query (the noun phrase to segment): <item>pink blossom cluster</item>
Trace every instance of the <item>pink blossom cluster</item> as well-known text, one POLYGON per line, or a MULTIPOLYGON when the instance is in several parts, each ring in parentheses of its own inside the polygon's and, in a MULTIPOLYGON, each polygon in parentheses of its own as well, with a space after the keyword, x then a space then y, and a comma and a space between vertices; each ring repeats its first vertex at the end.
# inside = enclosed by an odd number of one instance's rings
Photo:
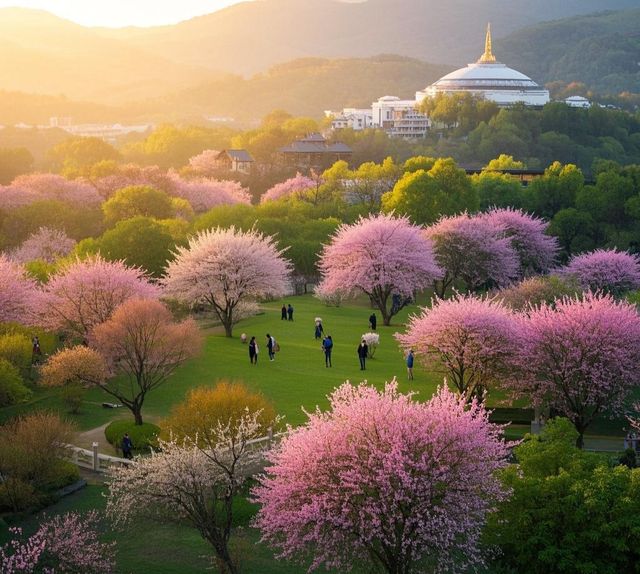
POLYGON ((269 201, 273 201, 312 189, 316 187, 316 181, 299 173, 297 173, 295 177, 289 179, 272 187, 261 196, 260 203, 265 203, 269 201))
POLYGON ((4 255, 0 253, 0 322, 13 322, 26 323, 30 322, 33 302, 37 297, 38 290, 34 281, 27 277, 26 273, 23 267, 16 263, 10 260, 4 255))
POLYGON ((444 271, 443 288, 439 294, 444 297, 444 290, 456 280, 462 280, 470 290, 476 290, 487 285, 502 286, 509 284, 520 275, 520 261, 517 253, 513 247, 510 239, 506 237, 504 227, 498 225, 482 216, 472 217, 465 213, 460 215, 442 218, 425 230, 426 237, 432 241, 435 257, 438 264, 444 271))
POLYGON ((29 574, 33 573, 54 574, 58 572, 81 572, 85 574, 110 574, 115 568, 113 557, 116 542, 106 543, 101 542, 98 535, 99 515, 95 510, 83 515, 73 512, 46 520, 34 535, 24 540, 21 529, 11 528, 12 540, 0 548, 0 573, 5 574, 29 574))
POLYGON ((553 406, 571 420, 580 434, 600 412, 620 413, 631 390, 640 383, 640 318, 635 307, 628 303, 615 300, 609 295, 587 293, 580 297, 559 299, 553 306, 546 304, 531 310, 522 323, 522 346, 519 353, 522 376, 514 379, 511 384, 517 395, 529 397, 538 405, 550 399, 553 406))
POLYGON ((11 259, 19 263, 25 263, 36 260, 41 260, 49 263, 53 263, 58 259, 67 255, 72 252, 76 244, 76 241, 68 237, 63 231, 46 227, 41 227, 33 234, 22 243, 22 245, 11 253, 11 259))
POLYGON ((471 295, 465 296, 459 295, 449 300, 437 299, 432 302, 432 306, 423 308, 419 316, 410 317, 406 334, 396 334, 397 339, 405 350, 414 349, 430 369, 444 373, 454 385, 460 394, 467 397, 478 396, 491 384, 500 381, 503 385, 513 373, 513 360, 521 347, 521 328, 515 314, 500 301, 471 295))
POLYGON ((102 201, 100 194, 90 184, 77 180, 68 180, 60 175, 44 173, 18 176, 9 186, 0 186, 0 210, 12 210, 39 201, 53 200, 60 201, 79 207, 98 207, 102 201))
POLYGON ((510 239, 512 247, 516 250, 520 260, 520 276, 529 276, 533 274, 547 273, 555 264, 559 248, 558 242, 556 238, 546 234, 548 224, 543 220, 530 215, 520 210, 509 208, 495 208, 479 216, 490 223, 505 236, 510 239))
POLYGON ((429 558, 439 569, 456 572, 480 563, 479 536, 487 515, 505 494, 494 472, 506 464, 508 449, 502 437, 502 428, 489 422, 487 413, 478 401, 466 402, 443 387, 427 402, 421 404, 398 392, 394 381, 380 391, 364 383, 358 386, 345 383, 329 397, 330 411, 310 413, 306 425, 292 429, 270 456, 270 465, 252 493, 261 506, 255 521, 265 541, 278 549, 281 557, 304 560, 311 556, 310 571, 324 567, 344 572, 358 563, 376 562, 374 568, 390 572, 406 572, 421 559, 429 558))
POLYGON ((411 296, 415 290, 424 288, 442 273, 434 258, 431 242, 424 237, 420 227, 412 225, 406 217, 396 217, 386 214, 362 217, 354 224, 342 224, 331 239, 330 243, 324 246, 319 263, 322 279, 319 289, 323 293, 340 292, 346 295, 353 295, 362 290, 367 294, 380 290, 407 296, 411 296))
POLYGON ((59 272, 52 276, 32 303, 37 323, 44 328, 85 340, 93 327, 106 321, 121 304, 132 298, 157 299, 160 295, 160 288, 150 283, 146 275, 139 269, 130 267, 121 261, 109 262, 98 256, 82 260, 77 260, 64 266, 59 272))
POLYGON ((99 178, 92 182, 103 198, 107 199, 113 195, 117 190, 132 186, 146 185, 170 194, 174 191, 174 184, 172 180, 166 172, 157 166, 150 166, 142 167, 135 164, 128 164, 123 166, 119 166, 117 173, 99 178))
POLYGON ((608 250, 599 249, 592 252, 582 254, 572 257, 566 266, 556 271, 558 275, 577 281, 582 288, 594 291, 601 291, 618 296, 627 291, 640 288, 640 256, 612 249, 608 250))
POLYGON ((216 150, 207 149, 197 155, 190 158, 189 161, 189 165, 193 171, 201 175, 208 176, 213 176, 218 168, 217 156, 221 153, 216 150))
POLYGON ((249 193, 240 183, 230 180, 221 180, 202 178, 191 180, 186 180, 175 174, 171 174, 171 178, 174 185, 173 195, 188 200, 195 212, 203 212, 219 205, 231 205, 240 203, 247 204, 251 204, 251 197, 249 193))

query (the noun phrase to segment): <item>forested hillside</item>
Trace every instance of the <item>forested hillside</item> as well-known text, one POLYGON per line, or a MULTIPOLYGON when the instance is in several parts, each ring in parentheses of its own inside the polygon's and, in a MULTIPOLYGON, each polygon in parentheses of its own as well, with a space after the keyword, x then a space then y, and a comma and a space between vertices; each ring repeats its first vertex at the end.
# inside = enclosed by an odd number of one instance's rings
POLYGON ((623 91, 640 92, 640 9, 620 12, 612 12, 564 19, 559 21, 542 23, 514 33, 507 38, 496 41, 496 50, 500 58, 512 67, 522 70, 541 83, 559 81, 564 83, 579 82, 602 94, 618 94, 623 91))

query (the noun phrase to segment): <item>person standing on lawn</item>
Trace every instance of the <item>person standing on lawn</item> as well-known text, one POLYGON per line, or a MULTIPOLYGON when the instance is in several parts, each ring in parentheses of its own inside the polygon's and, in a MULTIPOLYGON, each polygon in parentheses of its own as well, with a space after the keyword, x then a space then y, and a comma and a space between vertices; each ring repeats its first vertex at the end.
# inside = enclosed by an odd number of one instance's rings
POLYGON ((281 309, 281 320, 287 320, 287 308, 285 304, 283 302, 283 305, 281 309))
POLYGON ((410 349, 408 355, 407 353, 406 361, 408 380, 413 380, 414 378, 413 373, 414 357, 414 353, 413 349, 410 349))
POLYGON ((325 367, 332 367, 331 354, 332 354, 333 342, 331 335, 329 335, 322 341, 322 348, 324 352, 325 356, 325 367))
POLYGON ((363 338, 360 344, 357 349, 357 353, 359 358, 360 364, 360 370, 365 370, 366 366, 365 364, 368 353, 368 346, 363 338))
POLYGON ((249 355, 251 364, 257 364, 258 356, 258 345, 254 335, 250 340, 248 348, 249 348, 249 355))
POLYGON ((269 356, 270 361, 274 361, 275 355, 275 340, 271 335, 267 333, 266 335, 267 341, 267 348, 269 356))
POLYGON ((121 444, 121 448, 123 453, 123 458, 128 459, 133 459, 132 452, 133 447, 131 439, 127 433, 125 433, 122 440, 121 444))
POLYGON ((291 321, 293 321, 293 315, 294 309, 291 304, 288 304, 287 309, 288 320, 291 321))

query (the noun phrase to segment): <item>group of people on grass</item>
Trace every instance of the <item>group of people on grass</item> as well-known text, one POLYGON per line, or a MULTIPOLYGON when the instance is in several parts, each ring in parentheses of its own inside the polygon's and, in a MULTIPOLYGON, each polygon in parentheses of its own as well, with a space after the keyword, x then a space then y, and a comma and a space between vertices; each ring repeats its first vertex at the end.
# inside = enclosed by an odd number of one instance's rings
MULTIPOLYGON (((321 317, 316 317, 314 334, 316 341, 321 339, 321 348, 324 354, 326 368, 332 367, 332 352, 334 343, 331 335, 325 335, 321 317)), ((366 360, 369 355, 369 348, 365 339, 363 338, 357 348, 357 353, 360 364, 360 370, 366 370, 366 360)), ((249 342, 248 349, 249 353, 250 363, 255 365, 258 361, 259 347, 255 336, 252 336, 249 342)), ((275 361, 275 352, 279 351, 279 347, 274 338, 268 332, 266 335, 266 345, 268 352, 270 361, 275 361)), ((406 357, 406 362, 408 379, 413 380, 414 351, 410 350, 406 357)), ((281 311, 281 320, 286 320, 293 321, 293 308, 291 304, 287 305, 283 304, 281 311)), ((372 313, 369 318, 369 328, 375 332, 377 325, 377 318, 375 313, 372 313)), ((243 334, 241 338, 242 342, 246 342, 246 336, 243 334)))

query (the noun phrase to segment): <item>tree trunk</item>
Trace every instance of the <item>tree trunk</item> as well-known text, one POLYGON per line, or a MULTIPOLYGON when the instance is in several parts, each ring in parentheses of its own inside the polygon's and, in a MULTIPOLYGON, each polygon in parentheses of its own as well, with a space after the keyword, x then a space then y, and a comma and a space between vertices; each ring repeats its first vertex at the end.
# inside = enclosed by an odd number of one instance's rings
POLYGON ((232 333, 233 325, 229 322, 225 321, 224 323, 225 335, 227 337, 232 337, 232 333))
POLYGON ((143 424, 143 421, 141 411, 141 407, 134 405, 131 409, 134 416, 135 421, 135 425, 139 426, 143 424))

